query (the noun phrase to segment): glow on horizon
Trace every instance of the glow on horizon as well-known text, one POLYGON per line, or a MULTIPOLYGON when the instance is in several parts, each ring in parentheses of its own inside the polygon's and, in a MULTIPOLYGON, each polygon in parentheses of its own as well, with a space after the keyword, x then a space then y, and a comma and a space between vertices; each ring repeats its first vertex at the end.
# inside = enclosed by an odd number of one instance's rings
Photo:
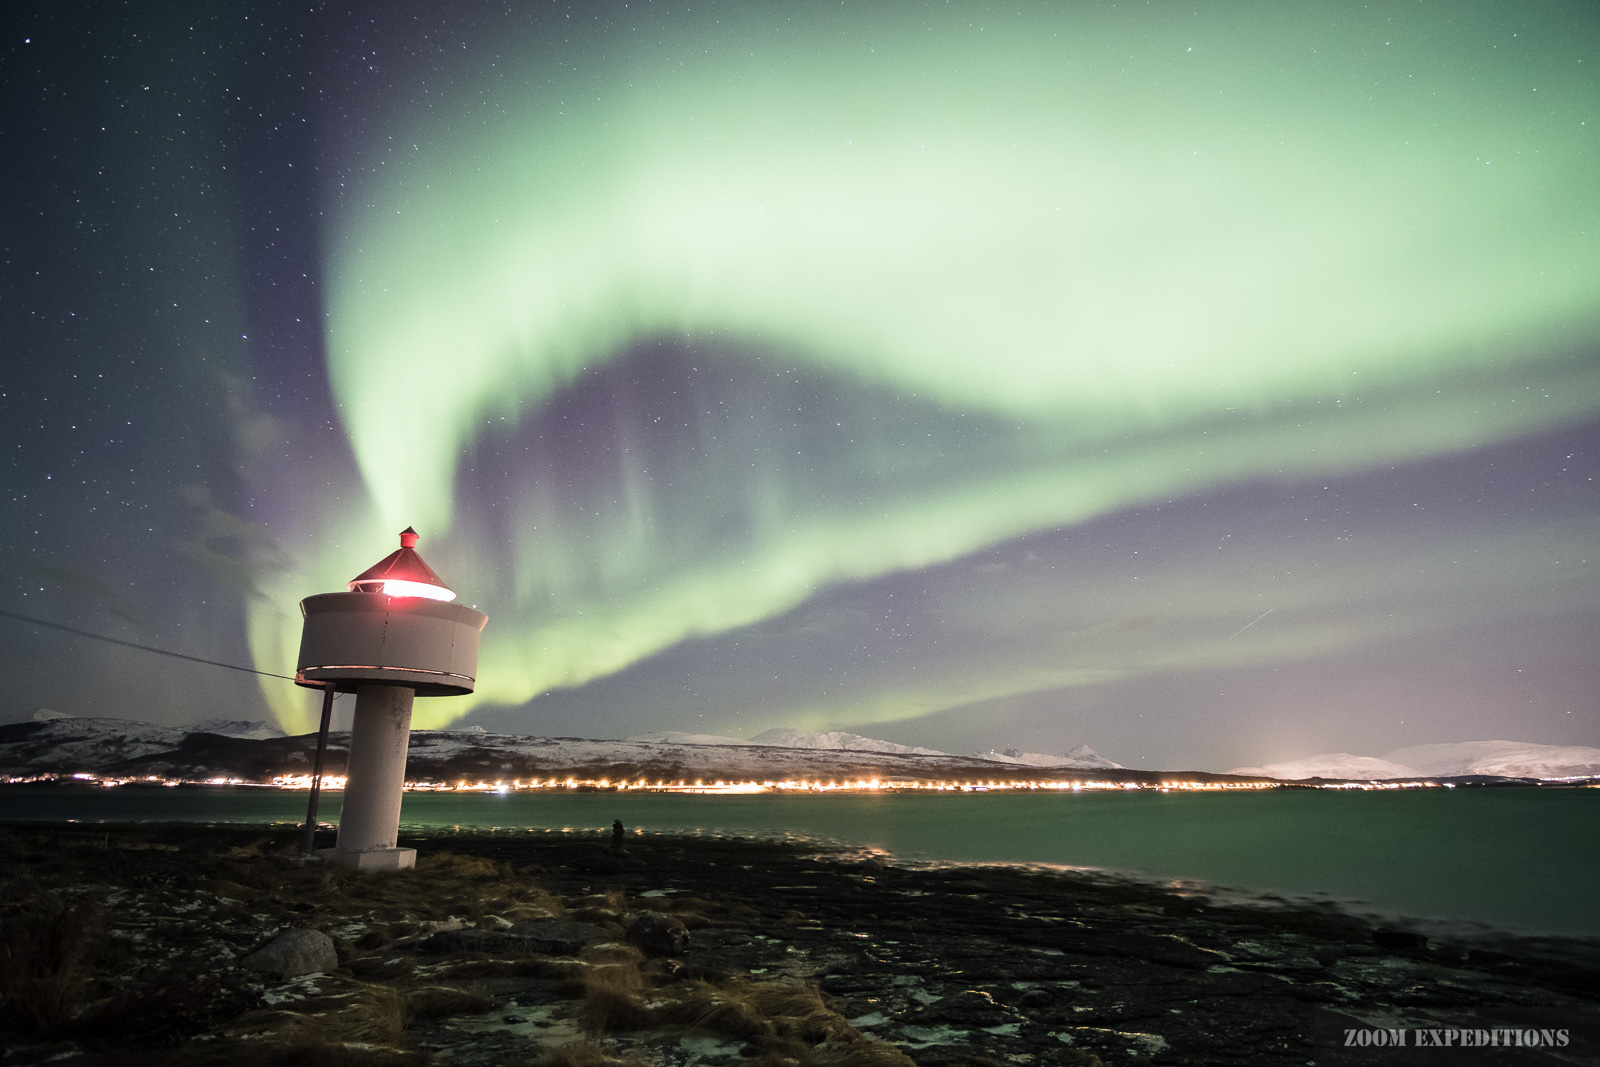
MULTIPOLYGON (((378 523, 447 530, 472 508, 458 465, 503 426, 528 422, 597 368, 656 338, 682 339, 710 364, 802 365, 827 378, 1014 425, 986 465, 955 455, 945 470, 850 500, 804 462, 761 456, 731 482, 685 468, 663 475, 635 454, 614 474, 620 507, 599 519, 561 492, 513 497, 510 546, 468 525, 443 536, 497 586, 474 699, 418 704, 422 724, 443 725, 483 699, 513 704, 618 671, 686 638, 746 626, 793 607, 828 585, 939 563, 1030 532, 1242 480, 1347 472, 1486 444, 1594 415, 1600 403, 1595 361, 1573 355, 1600 323, 1600 208, 1592 194, 1594 88, 1559 11, 1531 11, 1514 41, 1476 9, 1451 22, 1401 4, 1309 28, 1300 10, 1240 6, 1192 20, 1028 4, 1016 17, 979 5, 928 18, 925 34, 907 34, 902 19, 801 5, 781 30, 759 15, 675 19, 663 45, 575 44, 560 76, 537 49, 497 73, 494 108, 397 119, 408 152, 378 138, 355 158, 368 178, 338 206, 328 258, 330 375, 378 523), (710 535, 690 512, 733 510, 738 533, 710 535), (428 397, 427 433, 392 412, 413 409, 419 387, 428 397)), ((282 612, 251 624, 256 647, 291 646, 282 612)), ((883 466, 891 443, 866 439, 852 454, 864 470, 883 466)), ((332 568, 308 548, 307 570, 332 568)))

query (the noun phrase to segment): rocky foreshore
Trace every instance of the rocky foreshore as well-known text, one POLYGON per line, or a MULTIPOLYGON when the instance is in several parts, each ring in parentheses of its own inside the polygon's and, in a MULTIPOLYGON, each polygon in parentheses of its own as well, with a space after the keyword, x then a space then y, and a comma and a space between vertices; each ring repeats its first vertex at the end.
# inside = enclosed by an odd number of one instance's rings
POLYGON ((795 842, 628 834, 617 847, 608 833, 434 831, 405 838, 422 852, 416 871, 367 876, 298 861, 289 827, 11 825, 0 829, 0 1063, 397 1064, 714 1067, 755 1062, 773 1067, 1010 1064, 1600 1063, 1600 968, 1590 961, 1465 948, 1374 925, 1330 907, 1231 905, 1186 892, 1075 873, 996 866, 922 867, 795 842), (1562 1031, 1566 1043, 1552 1048, 1344 1048, 1346 1032, 1488 1031, 1562 1031))

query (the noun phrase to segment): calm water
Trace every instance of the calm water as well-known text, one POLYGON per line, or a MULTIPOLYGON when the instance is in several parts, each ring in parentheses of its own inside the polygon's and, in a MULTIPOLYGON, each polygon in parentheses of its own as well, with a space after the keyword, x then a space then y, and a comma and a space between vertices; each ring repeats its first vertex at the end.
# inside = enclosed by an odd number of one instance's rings
MULTIPOLYGON (((402 814, 405 825, 593 830, 598 835, 619 817, 632 832, 691 831, 803 835, 887 850, 904 859, 1074 865, 1291 896, 1329 896, 1379 913, 1487 924, 1495 928, 1600 937, 1600 789, 1501 788, 1381 792, 1278 791, 1261 793, 900 794, 700 796, 661 794, 407 794, 402 814)), ((290 822, 304 820, 305 793, 255 789, 127 789, 112 791, 70 788, 0 787, 0 819, 290 822)), ((320 815, 325 822, 337 820, 339 793, 324 793, 320 815)))

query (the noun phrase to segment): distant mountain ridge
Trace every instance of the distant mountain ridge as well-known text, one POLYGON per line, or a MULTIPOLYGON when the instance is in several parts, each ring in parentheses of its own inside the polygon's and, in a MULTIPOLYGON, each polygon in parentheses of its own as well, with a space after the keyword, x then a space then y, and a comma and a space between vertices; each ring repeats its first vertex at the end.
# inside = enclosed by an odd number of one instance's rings
POLYGON ((775 728, 751 738, 750 744, 818 750, 890 753, 912 755, 947 756, 951 754, 929 748, 909 746, 838 731, 817 733, 799 729, 775 728))
POLYGON ((208 719, 181 728, 184 734, 209 733, 224 736, 254 739, 262 739, 288 736, 282 729, 264 721, 249 721, 218 719, 208 719))
MULTIPOLYGON (((750 741, 707 735, 667 732, 626 740, 555 738, 486 733, 475 731, 412 731, 406 776, 413 781, 490 781, 557 777, 621 780, 754 781, 808 780, 813 781, 910 780, 928 781, 1077 780, 1157 781, 1163 772, 1030 766, 1016 761, 953 755, 842 733, 772 732, 750 741)), ((218 729, 171 728, 116 719, 62 718, 0 725, 0 774, 23 775, 83 772, 134 777, 150 776, 201 780, 222 777, 264 782, 276 776, 308 772, 312 736, 254 738, 252 724, 227 721, 195 724, 218 729)), ((342 774, 349 734, 330 735, 327 774, 342 774)), ((1202 772, 1181 772, 1184 778, 1215 778, 1202 772)))
POLYGON ((1600 775, 1600 748, 1580 746, 1557 746, 1501 740, 1419 745, 1395 750, 1380 757, 1360 756, 1342 752, 1320 754, 1259 767, 1236 768, 1228 773, 1291 780, 1322 778, 1378 780, 1442 777, 1487 776, 1552 780, 1600 775))
MULTIPOLYGON (((679 745, 739 745, 791 748, 819 751, 877 753, 950 757, 951 753, 924 747, 910 746, 840 731, 816 732, 793 728, 773 728, 746 740, 716 735, 692 734, 670 731, 633 736, 626 740, 679 745)), ((1061 755, 991 751, 975 754, 974 758, 1007 765, 1046 769, 1057 768, 1086 769, 1127 769, 1102 756, 1087 745, 1081 745, 1061 755)))
MULTIPOLYGON (((810 781, 910 780, 921 781, 1103 781, 1156 784, 1166 781, 1241 781, 1248 775, 1294 780, 1315 777, 1357 780, 1434 777, 1556 779, 1600 775, 1600 749, 1500 741, 1424 746, 1392 752, 1384 759, 1339 753, 1222 774, 1194 771, 1146 771, 1119 767, 1084 745, 1060 757, 1023 753, 987 757, 951 755, 852 735, 781 731, 759 736, 803 743, 784 745, 698 734, 668 732, 625 740, 536 737, 468 731, 413 731, 407 769, 409 781, 491 781, 555 777, 599 780, 810 781)), ((255 782, 309 771, 314 735, 257 737, 263 724, 216 719, 177 729, 120 719, 57 717, 0 726, 0 775, 78 774, 195 779, 229 778, 255 782)), ((330 735, 327 774, 343 774, 348 733, 330 735)))
POLYGON ((1011 750, 1001 753, 993 751, 981 754, 980 758, 1022 766, 1044 768, 1101 769, 1126 769, 1121 765, 1107 759, 1085 743, 1060 755, 1018 752, 1011 750))

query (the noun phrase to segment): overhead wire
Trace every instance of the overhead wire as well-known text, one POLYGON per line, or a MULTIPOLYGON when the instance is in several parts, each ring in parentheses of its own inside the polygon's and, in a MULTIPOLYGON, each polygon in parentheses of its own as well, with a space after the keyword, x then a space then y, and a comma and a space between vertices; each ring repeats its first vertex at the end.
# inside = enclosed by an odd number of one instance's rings
POLYGON ((148 652, 208 665, 269 677, 295 681, 294 677, 172 651, 90 632, 62 624, 24 615, 0 608, 0 615, 18 621, 54 629, 78 636, 148 652))

